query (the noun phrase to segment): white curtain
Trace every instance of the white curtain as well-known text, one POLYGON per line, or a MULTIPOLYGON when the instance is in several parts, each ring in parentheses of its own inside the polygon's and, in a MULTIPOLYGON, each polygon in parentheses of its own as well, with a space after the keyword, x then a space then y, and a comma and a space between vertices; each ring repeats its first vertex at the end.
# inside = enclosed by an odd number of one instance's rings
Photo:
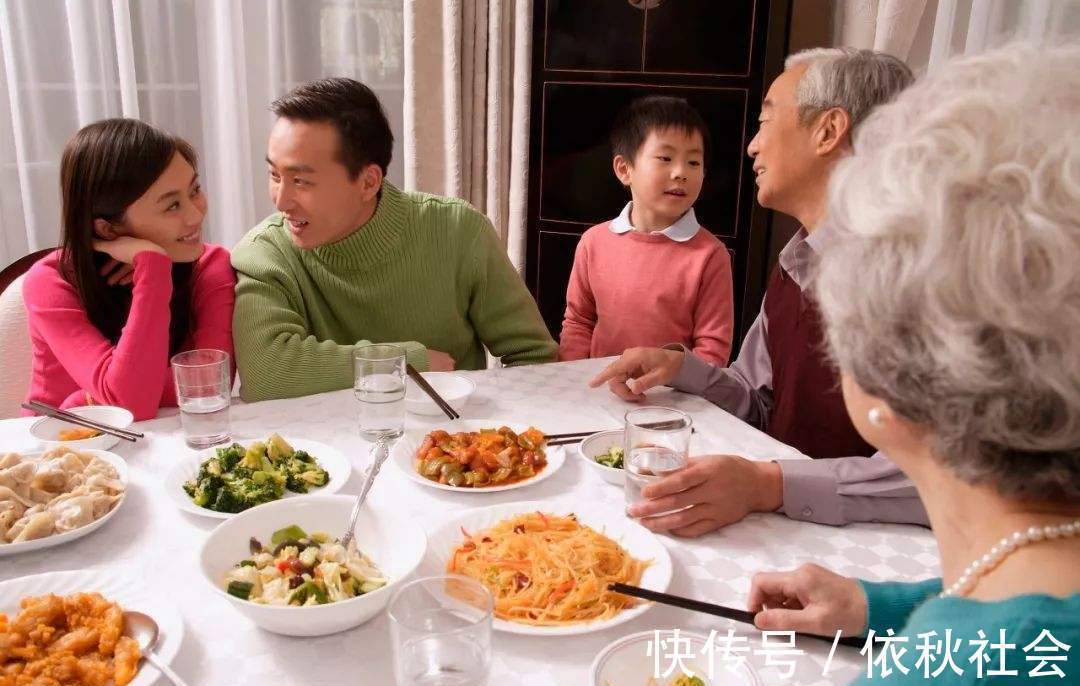
POLYGON ((404 107, 405 183, 408 188, 466 199, 491 219, 518 270, 524 266, 528 176, 528 154, 532 0, 407 0, 405 8, 405 88, 404 107))
POLYGON ((140 118, 188 139, 198 151, 211 211, 205 225, 207 240, 231 247, 250 227, 272 211, 265 184, 265 143, 273 119, 267 106, 275 98, 304 81, 331 75, 349 76, 367 83, 380 97, 397 137, 389 178, 402 182, 403 0, 0 0, 0 267, 33 250, 58 244, 59 226, 58 159, 67 140, 79 127, 101 118, 123 116, 140 118))
POLYGON ((1016 40, 1023 40, 1041 45, 1049 45, 1080 38, 1080 3, 1076 0, 843 0, 837 4, 837 44, 885 51, 904 59, 918 73, 934 69, 954 55, 977 53, 1016 40))

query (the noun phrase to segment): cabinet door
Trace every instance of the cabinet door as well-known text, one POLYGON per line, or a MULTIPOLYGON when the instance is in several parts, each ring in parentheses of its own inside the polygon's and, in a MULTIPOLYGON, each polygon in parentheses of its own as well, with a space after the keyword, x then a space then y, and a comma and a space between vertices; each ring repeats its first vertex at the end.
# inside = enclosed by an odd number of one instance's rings
POLYGON ((553 337, 558 341, 560 336, 566 301, 566 290, 573 265, 575 251, 581 235, 571 230, 567 232, 542 230, 538 234, 538 246, 537 257, 539 276, 536 298, 539 310, 553 337))
POLYGON ((618 214, 631 195, 614 176, 609 136, 612 124, 619 111, 634 98, 649 94, 664 94, 686 98, 701 114, 709 128, 710 148, 702 191, 695 209, 699 221, 712 232, 724 236, 737 236, 737 213, 745 161, 746 134, 743 124, 746 115, 747 91, 741 88, 653 87, 619 84, 550 82, 545 85, 543 99, 543 138, 539 163, 541 176, 539 216, 543 220, 570 222, 586 226, 610 219, 618 214))
POLYGON ((648 10, 645 25, 643 70, 647 72, 719 75, 748 75, 750 70, 751 44, 755 19, 754 0, 667 0, 654 9, 648 10))
POLYGON ((633 7, 625 0, 546 0, 546 30, 544 36, 544 69, 560 70, 640 71, 642 67, 642 42, 646 13, 633 7))

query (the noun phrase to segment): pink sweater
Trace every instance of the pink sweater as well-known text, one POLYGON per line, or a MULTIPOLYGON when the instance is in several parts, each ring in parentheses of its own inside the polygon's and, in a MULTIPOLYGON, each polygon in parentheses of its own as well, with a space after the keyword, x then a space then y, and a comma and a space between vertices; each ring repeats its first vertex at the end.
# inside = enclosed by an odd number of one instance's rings
POLYGON ((570 360, 621 354, 627 348, 637 346, 656 346, 679 342, 690 348, 699 356, 721 366, 726 366, 731 347, 733 328, 732 276, 729 253, 721 241, 704 229, 687 242, 677 242, 662 234, 612 233, 609 221, 589 229, 578 244, 567 294, 567 302, 560 343, 560 360, 570 360))
MULTIPOLYGON (((133 297, 128 319, 115 346, 90 322, 74 287, 58 271, 59 250, 37 262, 27 274, 23 288, 33 352, 33 370, 28 398, 62 408, 84 405, 90 402, 121 406, 130 410, 138 421, 155 417, 160 406, 175 407, 177 402, 169 360, 170 301, 172 294, 171 260, 163 254, 142 251, 134 258, 133 297)), ((209 244, 193 270, 191 330, 181 349, 214 348, 233 354, 231 330, 235 280, 227 249, 209 244)))

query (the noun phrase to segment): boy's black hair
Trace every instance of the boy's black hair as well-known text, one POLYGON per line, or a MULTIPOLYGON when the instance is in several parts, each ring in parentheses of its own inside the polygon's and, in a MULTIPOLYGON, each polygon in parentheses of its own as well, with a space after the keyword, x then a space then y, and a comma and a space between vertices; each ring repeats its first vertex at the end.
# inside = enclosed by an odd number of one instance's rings
POLYGON ((611 135, 612 156, 621 155, 632 163, 650 132, 672 128, 679 129, 689 134, 697 132, 702 136, 704 157, 707 163, 710 145, 709 132, 701 115, 684 98, 656 95, 650 95, 636 99, 620 112, 613 127, 611 135))
POLYGON ((338 132, 340 140, 339 159, 354 180, 363 168, 372 163, 379 165, 385 175, 391 160, 393 137, 387 118, 377 97, 369 87, 351 78, 335 77, 308 82, 296 88, 272 103, 270 109, 276 116, 307 122, 326 122, 332 124, 338 132))

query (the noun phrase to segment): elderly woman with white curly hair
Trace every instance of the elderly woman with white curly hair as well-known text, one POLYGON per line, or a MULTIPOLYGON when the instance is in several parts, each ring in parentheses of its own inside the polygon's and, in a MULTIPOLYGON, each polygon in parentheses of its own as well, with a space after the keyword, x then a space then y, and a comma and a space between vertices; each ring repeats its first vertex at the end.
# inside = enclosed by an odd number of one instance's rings
MULTIPOLYGON (((862 582, 808 564, 795 571, 755 575, 749 600, 758 628, 885 636, 889 628, 906 637, 911 657, 922 639, 962 641, 965 659, 954 659, 964 675, 946 671, 950 683, 974 682, 1000 665, 968 660, 974 641, 997 642, 1005 629, 1007 665, 1023 681, 1035 665, 1025 659, 1033 642, 1054 649, 1044 630, 1063 645, 1080 643, 1080 44, 1044 50, 1018 45, 950 63, 915 84, 865 122, 855 141, 858 153, 840 164, 830 185, 829 220, 836 232, 818 268, 815 290, 828 331, 829 350, 841 370, 846 407, 861 436, 890 457, 912 479, 926 507, 940 549, 942 578, 914 584, 862 582)), ((889 679, 925 682, 924 666, 912 669, 893 672, 889 679)), ((1042 669, 1061 668, 1067 678, 1078 678, 1080 666, 1058 663, 1042 669)))

